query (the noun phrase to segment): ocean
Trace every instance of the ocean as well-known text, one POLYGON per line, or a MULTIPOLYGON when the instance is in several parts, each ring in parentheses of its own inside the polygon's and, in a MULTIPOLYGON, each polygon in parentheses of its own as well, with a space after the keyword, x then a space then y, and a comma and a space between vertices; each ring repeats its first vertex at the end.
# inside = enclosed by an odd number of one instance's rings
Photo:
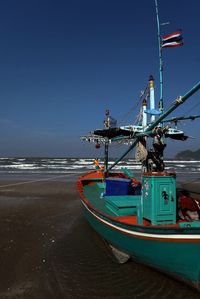
MULTIPOLYGON (((59 181, 62 177, 65 179, 67 178, 72 180, 81 174, 94 169, 94 159, 90 158, 29 158, 0 158, 0 173, 1 179, 26 179, 51 177, 54 176, 59 178, 59 181)), ((176 172, 177 177, 177 181, 181 182, 187 180, 194 181, 200 179, 200 161, 190 160, 192 161, 165 160, 165 167, 166 171, 172 172, 176 172)), ((139 179, 141 175, 141 164, 133 159, 127 159, 121 162, 113 169, 119 171, 121 167, 126 167, 132 171, 135 177, 139 179)), ((109 166, 114 160, 115 159, 110 159, 109 166)), ((103 160, 100 159, 101 164, 103 165, 103 160)))

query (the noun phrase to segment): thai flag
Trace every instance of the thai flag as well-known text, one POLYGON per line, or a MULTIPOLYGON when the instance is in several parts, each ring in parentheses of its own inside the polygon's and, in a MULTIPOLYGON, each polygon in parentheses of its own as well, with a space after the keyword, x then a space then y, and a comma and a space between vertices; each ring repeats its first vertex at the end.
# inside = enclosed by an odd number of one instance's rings
POLYGON ((177 31, 172 33, 161 37, 162 42, 161 45, 162 48, 175 47, 179 46, 183 46, 183 39, 181 33, 181 31, 177 31))

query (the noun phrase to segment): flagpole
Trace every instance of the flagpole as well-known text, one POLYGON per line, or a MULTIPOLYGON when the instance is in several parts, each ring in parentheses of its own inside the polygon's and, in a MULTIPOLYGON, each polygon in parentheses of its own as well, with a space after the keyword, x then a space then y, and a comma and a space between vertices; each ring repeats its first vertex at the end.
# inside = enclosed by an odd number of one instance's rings
POLYGON ((163 111, 163 67, 162 50, 161 44, 160 29, 160 22, 159 18, 158 5, 157 0, 155 0, 156 15, 157 23, 157 28, 158 40, 159 56, 159 68, 160 84, 160 95, 159 108, 162 113, 163 111))

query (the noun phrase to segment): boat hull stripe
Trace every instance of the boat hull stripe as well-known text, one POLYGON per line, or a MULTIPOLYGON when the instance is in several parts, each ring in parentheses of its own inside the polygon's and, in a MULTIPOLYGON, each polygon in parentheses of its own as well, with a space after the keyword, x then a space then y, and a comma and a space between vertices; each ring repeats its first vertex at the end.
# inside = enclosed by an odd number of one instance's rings
POLYGON ((103 219, 90 210, 89 208, 84 201, 81 200, 82 203, 87 210, 97 219, 101 222, 114 229, 133 236, 141 238, 158 239, 162 239, 169 240, 167 239, 182 240, 199 240, 200 242, 200 235, 198 234, 194 235, 190 235, 172 234, 157 234, 138 232, 129 230, 115 225, 103 219))

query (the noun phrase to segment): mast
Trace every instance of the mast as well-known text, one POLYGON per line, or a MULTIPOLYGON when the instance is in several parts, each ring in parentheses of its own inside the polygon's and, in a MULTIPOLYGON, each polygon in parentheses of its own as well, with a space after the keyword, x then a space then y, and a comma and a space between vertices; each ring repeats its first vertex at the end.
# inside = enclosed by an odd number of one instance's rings
MULTIPOLYGON (((108 130, 116 127, 117 123, 117 121, 112 117, 111 117, 109 109, 106 109, 105 113, 104 126, 106 130, 108 130)), ((109 139, 106 138, 104 148, 104 171, 106 172, 108 168, 108 157, 109 143, 109 139)))
MULTIPOLYGON (((175 110, 178 106, 182 104, 196 92, 200 89, 200 81, 195 85, 183 96, 178 97, 172 104, 167 111, 163 112, 163 68, 162 49, 160 31, 160 25, 157 0, 154 0, 155 4, 157 21, 158 35, 159 56, 160 68, 160 95, 159 106, 160 114, 155 110, 154 95, 154 80, 152 76, 150 76, 149 81, 150 105, 151 110, 146 109, 147 104, 145 98, 143 101, 143 110, 142 108, 143 118, 142 125, 133 126, 117 127, 117 121, 112 118, 109 114, 109 110, 106 110, 106 117, 104 121, 104 130, 96 130, 93 134, 88 137, 84 136, 82 140, 90 141, 99 142, 99 139, 105 145, 104 152, 104 171, 105 177, 111 169, 117 164, 131 151, 132 151, 139 141, 146 139, 148 137, 154 138, 153 146, 159 143, 154 141, 160 139, 163 149, 165 145, 162 138, 165 138, 166 133, 170 128, 167 126, 163 128, 162 123, 169 120, 164 119, 175 110), (129 147, 112 165, 108 166, 108 148, 110 142, 124 142, 124 144, 129 144, 129 147), (148 125, 147 121, 147 117, 146 113, 152 114, 151 121, 148 125), (160 115, 156 120, 154 114, 158 114, 160 115)), ((187 118, 183 117, 177 119, 177 120, 188 119, 192 119, 199 118, 200 114, 195 116, 191 116, 187 118)), ((162 163, 163 159, 163 150, 162 151, 162 162, 160 156, 160 151, 156 150, 152 153, 159 153, 159 158, 162 163)))
POLYGON ((159 108, 162 113, 163 111, 163 66, 162 49, 161 45, 160 28, 160 23, 159 16, 158 5, 157 0, 155 0, 156 15, 157 23, 157 32, 158 40, 159 58, 159 68, 160 86, 160 93, 159 108))
POLYGON ((155 120, 155 113, 154 115, 155 109, 155 105, 154 90, 154 79, 152 75, 149 78, 149 86, 150 102, 150 109, 152 114, 151 115, 151 122, 154 122, 155 120))
POLYGON ((108 155, 109 141, 106 141, 104 147, 104 171, 106 172, 108 168, 108 155))
POLYGON ((134 136, 136 139, 133 143, 124 153, 121 157, 116 160, 113 164, 108 167, 107 172, 109 171, 117 164, 135 147, 138 142, 138 137, 144 137, 149 135, 149 136, 153 134, 153 129, 160 123, 170 114, 179 106, 181 105, 196 92, 200 89, 200 81, 190 89, 185 95, 181 97, 181 96, 176 99, 165 113, 164 113, 153 123, 148 126, 144 131, 144 132, 139 133, 134 136))

